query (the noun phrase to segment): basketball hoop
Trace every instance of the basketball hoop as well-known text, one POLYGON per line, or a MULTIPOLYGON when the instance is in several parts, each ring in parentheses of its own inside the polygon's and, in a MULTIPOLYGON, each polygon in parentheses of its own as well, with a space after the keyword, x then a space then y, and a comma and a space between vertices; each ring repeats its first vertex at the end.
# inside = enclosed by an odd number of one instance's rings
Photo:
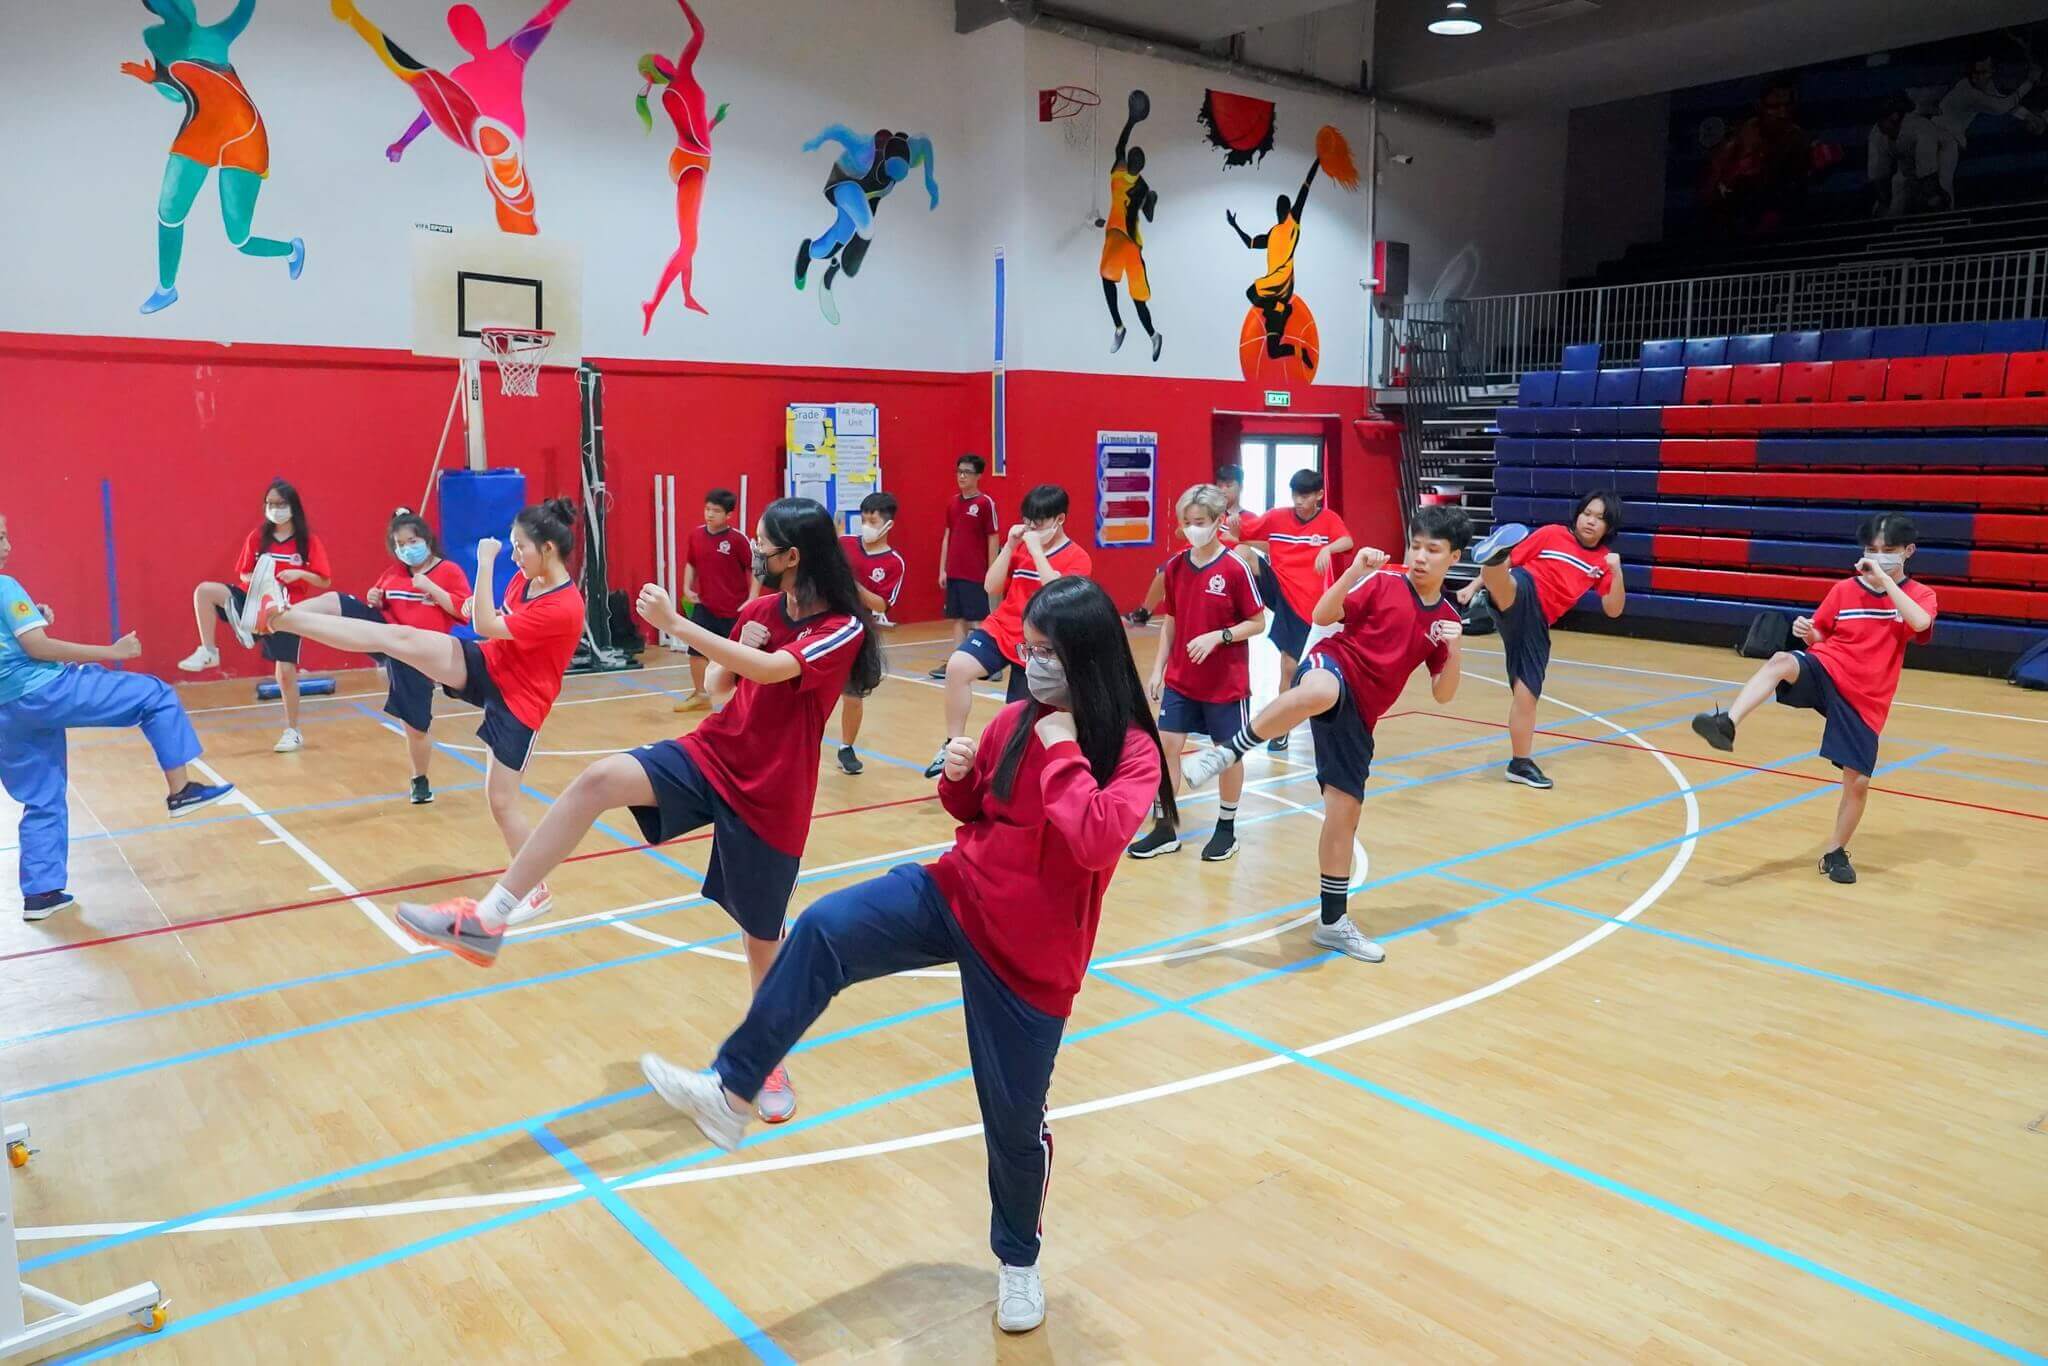
POLYGON ((1100 97, 1093 91, 1081 86, 1065 85, 1040 90, 1038 94, 1039 110, 1039 121, 1044 122, 1073 117, 1100 104, 1100 97))
POLYGON ((479 333, 482 345, 498 369, 501 381, 501 392, 506 396, 532 397, 537 395, 539 372, 555 334, 550 330, 506 328, 482 328, 479 333))

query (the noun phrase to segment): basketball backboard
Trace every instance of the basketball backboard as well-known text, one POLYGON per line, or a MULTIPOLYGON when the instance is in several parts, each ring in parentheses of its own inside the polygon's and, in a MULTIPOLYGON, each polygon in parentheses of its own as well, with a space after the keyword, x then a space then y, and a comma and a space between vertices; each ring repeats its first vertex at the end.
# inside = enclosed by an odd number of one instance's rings
POLYGON ((479 330, 490 326, 550 330, 555 334, 544 364, 572 369, 581 363, 582 269, 580 249, 563 240, 490 231, 466 232, 437 225, 416 225, 411 237, 413 354, 473 360, 483 354, 479 330))

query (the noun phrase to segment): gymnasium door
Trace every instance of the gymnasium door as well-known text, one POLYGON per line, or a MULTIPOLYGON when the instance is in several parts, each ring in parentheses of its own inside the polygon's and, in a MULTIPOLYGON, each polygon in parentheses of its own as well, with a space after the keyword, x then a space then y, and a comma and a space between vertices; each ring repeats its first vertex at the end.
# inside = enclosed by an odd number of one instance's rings
POLYGON ((1238 460, 1245 472, 1241 504, 1247 511, 1264 512, 1289 503, 1288 481, 1295 472, 1305 469, 1321 472, 1323 466, 1324 444, 1320 437, 1296 434, 1264 435, 1246 433, 1240 437, 1238 460))

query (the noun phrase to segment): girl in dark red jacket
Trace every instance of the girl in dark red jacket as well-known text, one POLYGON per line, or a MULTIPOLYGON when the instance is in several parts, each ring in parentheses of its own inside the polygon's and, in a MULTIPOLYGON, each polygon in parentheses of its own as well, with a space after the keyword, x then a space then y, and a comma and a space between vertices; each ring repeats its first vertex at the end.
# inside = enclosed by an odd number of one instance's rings
POLYGON ((1007 1332, 1027 1332, 1044 1320, 1044 1297, 1037 1270, 1040 1218, 1052 1155, 1045 1100, 1063 1028, 1092 952, 1104 894, 1126 848, 1156 801, 1174 811, 1155 726, 1113 603, 1099 584, 1069 575, 1050 583, 1033 598, 1023 620, 1024 661, 1031 697, 1007 706, 980 736, 949 740, 938 794, 961 823, 953 849, 929 867, 906 864, 867 884, 826 895, 798 917, 741 1026, 727 1039, 709 1071, 689 1071, 648 1053, 641 1068, 663 1100, 690 1115, 711 1141, 728 1150, 739 1142, 762 1083, 839 993, 852 983, 943 963, 958 963, 969 1047, 983 1119, 992 1197, 991 1246, 1000 1260, 996 1321, 1007 1332))

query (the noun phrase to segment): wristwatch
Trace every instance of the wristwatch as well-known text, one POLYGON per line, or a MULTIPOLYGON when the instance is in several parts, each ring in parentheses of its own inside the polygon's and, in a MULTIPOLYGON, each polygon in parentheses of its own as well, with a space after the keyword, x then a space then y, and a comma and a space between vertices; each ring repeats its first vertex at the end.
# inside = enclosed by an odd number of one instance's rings
POLYGON ((1220 630, 1221 643, 1228 645, 1233 642, 1233 638, 1231 630, 1228 626, 1220 630))

